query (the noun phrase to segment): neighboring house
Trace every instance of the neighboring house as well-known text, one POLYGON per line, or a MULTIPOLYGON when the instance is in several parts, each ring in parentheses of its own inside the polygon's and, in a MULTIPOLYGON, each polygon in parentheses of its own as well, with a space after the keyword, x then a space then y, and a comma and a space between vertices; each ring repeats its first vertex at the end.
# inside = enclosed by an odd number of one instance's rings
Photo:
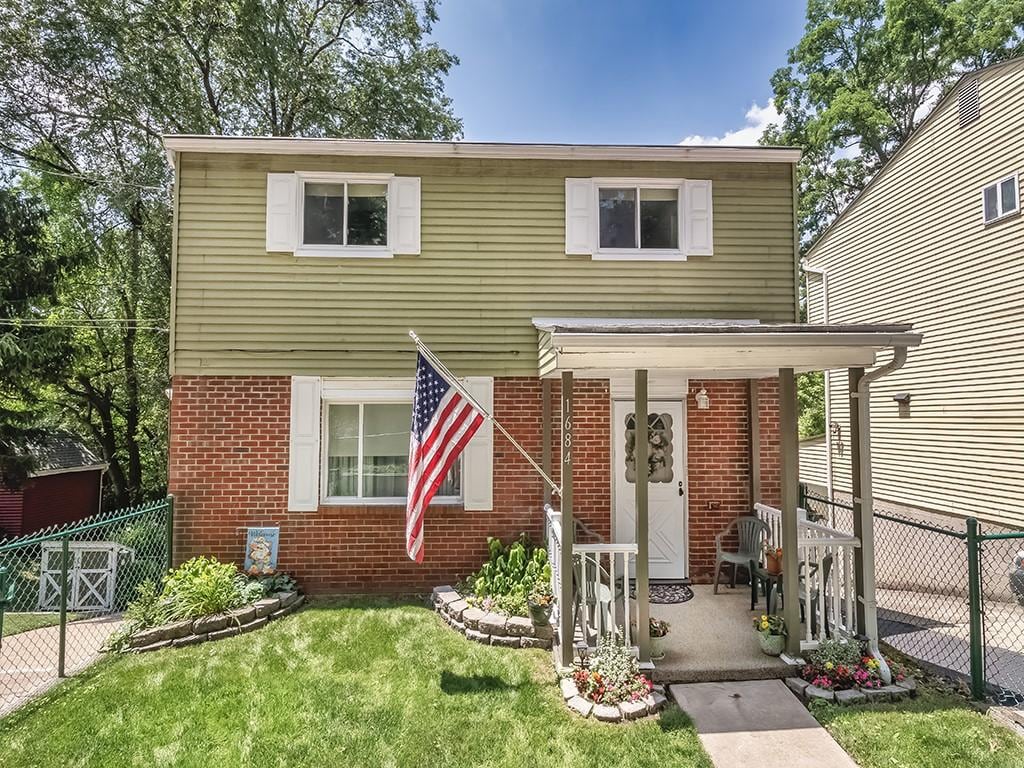
POLYGON ((73 436, 57 434, 37 441, 27 447, 35 462, 35 468, 21 488, 11 489, 0 486, 0 539, 26 535, 49 527, 79 520, 100 512, 103 476, 108 466, 73 436))
MULTIPOLYGON (((1016 59, 966 75, 934 109, 909 140, 811 248, 805 260, 810 322, 854 323, 866 320, 913 323, 927 341, 902 369, 874 388, 871 404, 874 487, 876 498, 890 504, 964 517, 973 516, 1005 526, 1024 528, 1024 220, 1020 215, 1020 180, 1024 167, 1024 59, 1016 59)), ((850 436, 847 425, 846 371, 833 371, 828 377, 830 430, 822 441, 804 441, 801 451, 802 480, 825 487, 831 483, 836 493, 850 493, 850 436)))
MULTIPOLYGON (((175 168, 169 487, 175 498, 175 559, 205 553, 240 561, 247 526, 280 526, 279 562, 311 591, 392 592, 429 589, 471 574, 486 556, 486 536, 551 535, 559 574, 571 570, 578 519, 632 560, 638 603, 646 611, 647 579, 709 581, 715 564, 715 535, 761 500, 777 507, 789 558, 787 595, 797 593, 796 441, 794 371, 874 364, 877 351, 916 345, 908 327, 864 324, 829 328, 798 325, 795 199, 796 150, 781 148, 535 145, 220 137, 166 137, 165 143, 175 168), (565 488, 552 516, 544 513, 545 483, 489 424, 477 433, 426 515, 424 564, 413 564, 405 555, 405 478, 415 356, 412 328, 536 458, 544 456, 565 488), (648 402, 648 442, 635 440, 634 401, 648 402), (652 467, 646 495, 638 494, 636 465, 652 467), (650 539, 629 544, 646 527, 650 539)), ((788 602, 793 627, 799 623, 798 601, 788 602)), ((859 603, 872 610, 869 579, 859 603)))

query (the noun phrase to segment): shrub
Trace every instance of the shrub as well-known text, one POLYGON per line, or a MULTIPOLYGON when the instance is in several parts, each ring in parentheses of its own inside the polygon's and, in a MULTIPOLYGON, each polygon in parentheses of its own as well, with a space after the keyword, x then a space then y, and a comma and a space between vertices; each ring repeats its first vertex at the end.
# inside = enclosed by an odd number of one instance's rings
POLYGON ((124 614, 126 620, 138 629, 159 625, 167 620, 169 612, 169 605, 158 590, 156 584, 151 580, 146 580, 139 584, 136 590, 136 598, 128 604, 124 614))
POLYGON ((237 577, 238 573, 235 565, 217 562, 216 558, 196 557, 186 562, 168 574, 165 580, 163 595, 168 602, 170 617, 177 619, 192 618, 212 614, 221 613, 243 604, 243 597, 237 577))
POLYGON ((514 615, 527 615, 527 598, 540 582, 550 582, 551 570, 547 560, 547 551, 542 547, 534 547, 524 532, 517 540, 505 547, 498 538, 489 537, 487 541, 489 553, 488 561, 483 564, 479 572, 470 578, 468 585, 477 599, 474 603, 514 615))
POLYGON ((651 681, 639 672, 639 664, 631 648, 606 640, 599 644, 588 664, 581 662, 577 664, 572 676, 580 695, 593 702, 613 705, 626 701, 633 701, 648 695, 653 687, 651 681))

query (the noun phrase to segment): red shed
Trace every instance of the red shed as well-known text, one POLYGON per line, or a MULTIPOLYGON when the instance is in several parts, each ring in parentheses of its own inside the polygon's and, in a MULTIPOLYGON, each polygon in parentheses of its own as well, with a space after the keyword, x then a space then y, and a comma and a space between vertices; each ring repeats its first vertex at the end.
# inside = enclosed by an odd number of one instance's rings
POLYGON ((21 488, 12 490, 0 486, 0 539, 29 534, 48 527, 75 521, 95 514, 100 511, 103 474, 108 466, 76 438, 65 435, 54 435, 29 447, 37 467, 21 488))

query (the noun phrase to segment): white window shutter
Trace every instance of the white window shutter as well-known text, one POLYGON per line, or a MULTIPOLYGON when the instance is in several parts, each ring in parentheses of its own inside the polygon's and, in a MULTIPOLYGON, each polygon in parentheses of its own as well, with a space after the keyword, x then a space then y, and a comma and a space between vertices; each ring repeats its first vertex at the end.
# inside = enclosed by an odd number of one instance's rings
POLYGON ((686 180, 684 184, 683 200, 684 204, 683 218, 684 224, 684 250, 687 255, 713 255, 712 181, 708 180, 686 180))
POLYGON ((565 178, 565 254, 592 255, 595 249, 594 244, 597 211, 594 199, 594 186, 591 179, 565 178))
MULTIPOLYGON (((490 420, 485 420, 464 450, 463 459, 462 491, 465 510, 491 510, 493 506, 492 498, 493 478, 493 426, 490 420)), ((466 389, 488 412, 493 412, 493 377, 468 377, 462 381, 466 389)))
POLYGON ((291 382, 291 412, 290 425, 288 510, 298 512, 317 511, 319 500, 320 439, 321 433, 321 381, 319 377, 293 376, 291 382))
POLYGON ((292 173, 267 173, 266 242, 266 251, 271 252, 295 252, 298 233, 297 210, 297 197, 299 185, 298 175, 292 173))
POLYGON ((420 236, 421 220, 421 186, 419 177, 394 177, 390 182, 390 222, 389 243, 394 253, 417 255, 421 252, 420 236))

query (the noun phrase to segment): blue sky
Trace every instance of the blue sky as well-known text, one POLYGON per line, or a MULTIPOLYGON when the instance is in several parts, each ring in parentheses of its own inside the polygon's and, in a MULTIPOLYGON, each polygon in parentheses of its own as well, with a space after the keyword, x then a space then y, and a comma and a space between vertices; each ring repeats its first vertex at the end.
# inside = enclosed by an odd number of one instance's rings
POLYGON ((684 0, 443 0, 433 37, 462 60, 447 81, 457 114, 464 119, 466 140, 675 144, 687 138, 729 139, 729 143, 751 143, 770 113, 759 109, 747 115, 753 105, 767 107, 771 94, 769 79, 776 68, 784 64, 787 50, 796 44, 803 30, 805 4, 799 0, 706 2, 684 0), (748 125, 747 131, 725 136, 748 125))

